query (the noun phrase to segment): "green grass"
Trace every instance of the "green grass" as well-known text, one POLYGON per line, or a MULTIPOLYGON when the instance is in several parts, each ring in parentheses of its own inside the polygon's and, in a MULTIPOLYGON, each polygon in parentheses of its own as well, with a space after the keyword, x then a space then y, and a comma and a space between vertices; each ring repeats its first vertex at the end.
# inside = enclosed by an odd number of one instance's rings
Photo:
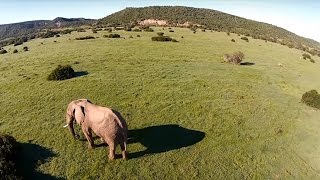
MULTIPOLYGON (((102 38, 107 32, 101 31, 93 35, 91 31, 64 35, 58 38, 37 39, 16 47, 10 46, 5 48, 9 53, 0 55, 0 132, 13 135, 19 142, 35 144, 37 148, 27 148, 25 154, 38 154, 41 148, 51 152, 36 167, 39 172, 53 176, 71 179, 244 179, 317 179, 320 171, 319 112, 299 102, 303 93, 312 89, 320 90, 320 58, 314 57, 316 64, 300 59, 303 52, 277 44, 249 38, 249 43, 241 40, 238 35, 206 31, 194 34, 188 29, 173 28, 174 32, 169 35, 179 43, 163 42, 154 42, 150 40, 159 31, 167 33, 169 29, 155 28, 155 32, 131 32, 117 31, 124 39, 110 39, 102 38), (77 98, 87 98, 100 105, 111 107, 121 112, 128 124, 129 129, 140 133, 140 142, 128 144, 129 156, 152 147, 155 153, 137 156, 126 161, 119 159, 109 163, 106 148, 100 147, 89 151, 86 141, 74 141, 68 131, 62 127, 65 123, 65 113, 67 104, 77 98), (45 80, 49 73, 60 64, 71 64, 76 72, 88 71, 88 74, 67 80, 55 82, 45 80), (246 58, 242 61, 256 64, 249 66, 239 66, 223 63, 223 54, 235 52, 242 51, 246 58), (75 37, 92 35, 98 38, 92 40, 76 41, 75 37), (194 141, 192 132, 204 132, 206 137, 194 141), (180 125, 178 129, 166 129, 166 125, 180 125), (29 46, 29 52, 22 52, 23 46, 29 46), (166 142, 172 142, 179 141, 169 146, 166 142), (15 49, 19 49, 17 54, 11 53, 15 49), (154 125, 160 127, 153 132, 154 125), (282 63, 284 67, 279 67, 277 63, 282 63), (236 39, 235 43, 229 40, 236 39)), ((120 153, 119 146, 116 153, 120 153)))

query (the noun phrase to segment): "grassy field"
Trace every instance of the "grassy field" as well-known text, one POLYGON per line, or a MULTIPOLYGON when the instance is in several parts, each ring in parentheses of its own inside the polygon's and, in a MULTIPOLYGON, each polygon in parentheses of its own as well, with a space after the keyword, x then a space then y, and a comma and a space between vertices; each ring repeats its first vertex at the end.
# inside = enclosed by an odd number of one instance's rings
MULTIPOLYGON (((249 42, 242 41, 235 33, 229 36, 225 33, 205 31, 194 34, 188 29, 173 28, 175 32, 155 28, 156 32, 130 32, 116 31, 126 39, 109 39, 101 37, 108 32, 102 31, 94 34, 90 31, 46 39, 37 39, 18 47, 4 47, 10 52, 0 56, 0 132, 13 135, 18 141, 23 143, 21 160, 27 177, 34 178, 99 179, 278 179, 318 179, 320 171, 320 143, 319 138, 320 112, 299 102, 303 93, 312 89, 320 90, 320 57, 314 57, 315 64, 301 58, 302 52, 277 44, 249 38, 249 42), (121 112, 128 124, 131 135, 135 141, 128 144, 129 161, 118 159, 109 163, 106 148, 102 146, 89 151, 86 141, 74 141, 67 129, 64 129, 66 107, 69 102, 79 98, 87 98, 96 104, 111 107, 121 112), (54 82, 46 80, 47 75, 59 64, 71 64, 79 76, 69 80, 54 82), (243 51, 246 57, 243 61, 253 63, 244 67, 223 63, 222 54, 243 51), (178 40, 178 43, 168 42, 152 42, 150 38, 160 31, 178 40), (73 38, 90 35, 100 38, 78 41, 73 38), (21 51, 24 45, 30 47, 28 52, 21 51), (11 53, 14 48, 20 51, 16 54, 11 53), (279 67, 277 63, 282 63, 284 67, 279 67), (230 39, 236 39, 235 44, 230 39)), ((120 154, 119 146, 116 153, 120 154)), ((96 144, 101 144, 97 138, 96 144)))

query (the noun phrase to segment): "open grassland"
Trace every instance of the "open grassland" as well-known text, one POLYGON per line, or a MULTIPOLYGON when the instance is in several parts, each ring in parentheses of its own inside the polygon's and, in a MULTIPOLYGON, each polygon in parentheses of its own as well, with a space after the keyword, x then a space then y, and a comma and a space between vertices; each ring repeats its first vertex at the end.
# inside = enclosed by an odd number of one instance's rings
MULTIPOLYGON (((26 144, 23 149, 26 175, 40 178, 59 177, 70 179, 229 179, 318 179, 320 171, 320 143, 319 138, 320 112, 306 106, 299 102, 303 93, 312 89, 320 90, 320 57, 314 57, 315 64, 301 58, 302 52, 277 44, 249 38, 249 42, 242 41, 240 36, 210 31, 193 33, 188 29, 173 28, 175 32, 169 33, 169 29, 155 28, 155 32, 129 32, 117 31, 124 39, 109 39, 101 37, 108 33, 102 30, 95 34, 90 31, 46 39, 36 39, 17 47, 10 46, 5 48, 9 53, 0 55, 0 132, 13 135, 18 141, 26 144), (136 142, 128 143, 129 161, 118 159, 109 163, 105 146, 89 150, 85 141, 74 141, 68 131, 62 127, 65 123, 65 113, 67 104, 77 98, 87 98, 95 103, 113 108, 121 112, 127 122, 132 134, 139 136, 136 142), (55 82, 46 80, 47 75, 59 64, 70 64, 80 76, 68 80, 55 82), (246 56, 244 61, 255 64, 248 66, 239 66, 223 63, 223 54, 241 50, 246 56), (179 41, 178 43, 168 42, 153 42, 150 38, 160 31, 179 41), (74 38, 90 35, 100 38, 80 41, 74 38), (30 47, 28 52, 21 51, 24 45, 30 47), (11 53, 16 47, 20 51, 16 54, 11 53), (38 172, 32 172, 32 167, 36 168, 38 172), (277 66, 280 62, 284 67, 277 66)), ((100 143, 97 138, 96 144, 100 143)))

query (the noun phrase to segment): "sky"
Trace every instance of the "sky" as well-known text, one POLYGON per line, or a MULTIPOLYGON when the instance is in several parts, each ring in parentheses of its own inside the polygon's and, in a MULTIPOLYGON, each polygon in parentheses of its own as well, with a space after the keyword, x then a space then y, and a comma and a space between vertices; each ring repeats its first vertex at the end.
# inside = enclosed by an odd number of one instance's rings
POLYGON ((161 5, 168 5, 172 6, 176 5, 212 9, 250 19, 275 25, 284 28, 301 36, 313 39, 320 42, 320 0, 234 0, 165 0, 161 1, 149 0, 57 0, 53 1, 45 0, 0 0, 0 24, 5 24, 33 20, 51 20, 57 17, 75 18, 80 17, 98 19, 128 7, 139 7, 161 5))

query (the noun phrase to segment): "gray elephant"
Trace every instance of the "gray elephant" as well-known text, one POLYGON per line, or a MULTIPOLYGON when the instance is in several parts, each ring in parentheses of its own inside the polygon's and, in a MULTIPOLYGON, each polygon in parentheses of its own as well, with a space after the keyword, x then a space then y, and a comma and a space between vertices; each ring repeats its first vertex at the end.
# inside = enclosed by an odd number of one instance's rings
POLYGON ((86 138, 89 143, 89 149, 94 148, 94 143, 92 135, 92 131, 104 141, 109 147, 109 159, 112 160, 115 158, 115 149, 119 143, 122 151, 122 155, 123 159, 127 159, 126 147, 127 141, 127 136, 128 130, 127 125, 125 121, 119 113, 109 108, 96 105, 92 103, 86 99, 79 99, 74 101, 70 102, 67 108, 66 119, 67 124, 63 127, 68 127, 73 137, 76 138, 76 135, 73 126, 74 119, 80 125, 84 134, 86 138))

